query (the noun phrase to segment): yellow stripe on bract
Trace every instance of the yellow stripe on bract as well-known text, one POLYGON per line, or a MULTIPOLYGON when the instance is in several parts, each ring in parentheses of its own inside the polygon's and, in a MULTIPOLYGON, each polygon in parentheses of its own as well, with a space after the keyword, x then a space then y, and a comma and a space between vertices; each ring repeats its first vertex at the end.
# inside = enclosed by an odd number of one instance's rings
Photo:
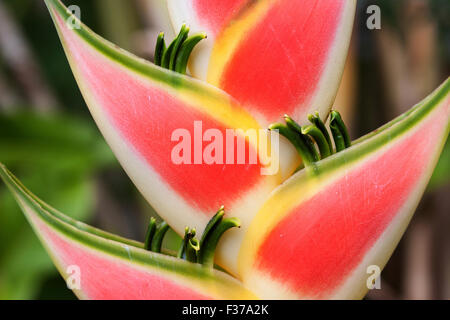
POLYGON ((238 103, 233 101, 232 98, 226 95, 217 89, 205 87, 204 92, 195 92, 191 90, 182 89, 174 90, 173 94, 180 99, 197 110, 202 112, 221 123, 227 128, 232 129, 241 129, 245 130, 252 129, 260 129, 261 127, 257 120, 242 108, 238 103), (212 90, 217 90, 217 92, 212 92, 212 90))
MULTIPOLYGON (((248 130, 255 130, 256 135, 250 134, 245 136, 246 140, 253 149, 256 150, 259 159, 266 159, 266 154, 272 156, 271 163, 267 164, 261 163, 261 166, 266 168, 274 164, 280 164, 280 154, 276 150, 272 152, 272 148, 270 135, 267 130, 264 135, 259 131, 263 129, 255 119, 238 104, 233 105, 234 101, 225 99, 221 97, 217 99, 213 96, 214 92, 211 94, 201 94, 186 90, 174 91, 174 94, 187 103, 212 118, 223 124, 226 129, 237 129, 242 130, 245 135, 248 130), (260 139, 267 139, 267 150, 260 148, 260 139)), ((267 178, 275 180, 277 184, 282 183, 282 172, 279 170, 267 178)), ((210 90, 216 90, 214 87, 210 90)), ((222 92, 218 91, 219 95, 222 92)))
POLYGON ((274 4, 274 1, 266 0, 262 0, 254 4, 235 21, 231 21, 230 25, 217 37, 210 60, 208 68, 207 82, 219 87, 222 74, 224 71, 228 63, 233 57, 239 45, 243 42, 250 31, 255 27, 274 4))
MULTIPOLYGON (((215 88, 209 85, 205 85, 207 87, 204 94, 190 90, 182 89, 174 90, 171 94, 186 102, 190 106, 198 110, 224 125, 225 129, 238 129, 243 130, 245 135, 248 129, 257 130, 255 135, 249 135, 244 138, 249 142, 250 146, 254 148, 259 156, 259 159, 266 159, 265 153, 272 155, 271 164, 261 166, 267 167, 274 163, 280 163, 280 154, 276 152, 271 152, 271 138, 267 130, 263 136, 258 130, 264 129, 255 119, 232 98, 223 94, 221 90, 215 88), (267 139, 267 150, 260 148, 259 139, 267 139), (273 158, 278 156, 278 161, 273 158)), ((282 180, 282 173, 279 171, 272 175, 278 182, 278 185, 282 180)))

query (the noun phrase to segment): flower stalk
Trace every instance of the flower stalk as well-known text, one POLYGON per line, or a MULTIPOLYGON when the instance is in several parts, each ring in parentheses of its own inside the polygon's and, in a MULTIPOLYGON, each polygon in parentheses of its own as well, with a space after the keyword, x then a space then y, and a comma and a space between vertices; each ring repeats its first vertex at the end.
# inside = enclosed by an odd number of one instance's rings
MULTIPOLYGON (((288 115, 284 116, 286 124, 276 123, 269 126, 269 130, 277 130, 283 136, 289 140, 296 149, 302 159, 303 163, 299 168, 308 167, 319 161, 328 157, 333 154, 333 147, 329 133, 325 125, 316 111, 315 115, 309 114, 308 118, 311 124, 306 126, 301 126, 288 115)), ((332 134, 336 151, 339 152, 351 146, 351 143, 347 128, 343 121, 339 111, 332 110, 330 114, 330 130, 332 134)))
POLYGON ((206 33, 199 33, 189 37, 190 28, 183 24, 177 37, 172 41, 168 47, 166 47, 163 31, 158 36, 155 49, 154 62, 156 65, 182 74, 186 74, 187 66, 192 51, 199 42, 207 37, 206 33))

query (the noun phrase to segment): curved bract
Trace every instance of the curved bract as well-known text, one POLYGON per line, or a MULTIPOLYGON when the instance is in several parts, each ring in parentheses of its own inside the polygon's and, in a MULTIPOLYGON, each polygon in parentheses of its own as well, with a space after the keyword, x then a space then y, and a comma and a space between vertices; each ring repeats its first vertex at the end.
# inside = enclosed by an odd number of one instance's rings
MULTIPOLYGON (((203 141, 209 129, 227 138, 227 129, 261 129, 259 123, 231 97, 222 91, 192 78, 159 67, 125 52, 97 35, 80 22, 80 29, 72 29, 67 24, 68 19, 75 19, 59 0, 46 0, 47 4, 53 18, 74 74, 95 121, 123 167, 144 196, 175 231, 182 235, 186 224, 201 231, 219 206, 225 205, 230 216, 239 217, 245 224, 256 211, 249 208, 259 207, 262 201, 281 181, 280 175, 262 175, 261 171, 265 166, 259 160, 255 163, 228 163, 226 159, 221 163, 206 164, 203 156, 209 143, 203 141), (173 157, 174 149, 183 141, 191 151, 189 164, 176 162, 173 157), (181 131, 185 136, 176 135, 181 131), (190 140, 186 142, 186 133, 190 140)), ((245 154, 259 151, 256 140, 237 133, 238 139, 245 139, 245 154)), ((221 147, 224 155, 230 152, 230 147, 224 142, 221 147)), ((235 143, 231 147, 237 153, 237 138, 232 138, 235 143)), ((239 247, 235 247, 234 257, 229 259, 235 259, 239 247)))
POLYGON ((51 208, 29 192, 4 166, 0 163, 0 176, 14 195, 25 215, 49 253, 62 276, 75 286, 74 291, 79 298, 88 299, 246 299, 256 299, 254 295, 243 287, 237 280, 222 272, 166 255, 145 250, 142 243, 116 236, 75 221, 51 208))
POLYGON ((263 298, 314 298, 318 299, 337 298, 354 299, 363 297, 367 291, 368 266, 375 265, 382 269, 392 253, 408 224, 426 187, 449 133, 450 123, 450 79, 425 100, 407 113, 371 134, 355 142, 351 147, 317 163, 311 168, 298 172, 275 191, 255 217, 244 240, 240 255, 240 275, 245 285, 263 298))
POLYGON ((188 23, 194 31, 207 31, 208 39, 194 51, 196 55, 190 66, 193 75, 223 89, 254 113, 266 125, 280 120, 285 113, 289 114, 297 121, 303 124, 308 113, 319 111, 321 118, 325 118, 335 98, 342 74, 350 40, 356 5, 356 0, 234 0, 226 1, 204 0, 167 0, 174 28, 178 30, 183 23, 188 23))

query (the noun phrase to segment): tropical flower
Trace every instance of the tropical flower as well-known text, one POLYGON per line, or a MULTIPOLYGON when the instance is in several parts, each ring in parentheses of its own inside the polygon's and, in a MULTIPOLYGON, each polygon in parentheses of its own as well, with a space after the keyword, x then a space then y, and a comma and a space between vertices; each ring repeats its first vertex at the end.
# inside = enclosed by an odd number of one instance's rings
MULTIPOLYGON (((168 226, 151 220, 145 243, 125 239, 70 219, 32 195, 4 166, 0 166, 0 175, 9 187, 64 278, 70 279, 74 266, 80 270, 81 284, 73 290, 82 299, 245 299, 362 298, 368 290, 368 268, 375 266, 382 269, 399 241, 422 195, 448 135, 450 126, 450 79, 409 111, 375 131, 351 143, 338 113, 330 112, 341 77, 350 39, 356 1, 336 0, 307 1, 296 0, 260 1, 167 0, 175 29, 182 31, 167 48, 162 33, 158 39, 154 64, 136 57, 101 38, 85 26, 73 29, 66 21, 75 19, 59 0, 46 0, 74 74, 96 123, 125 170, 143 195, 175 231, 184 237, 183 246, 175 257, 161 252, 161 243, 168 226), (214 135, 204 138, 208 129, 226 136, 227 129, 236 129, 241 139, 246 129, 269 129, 277 131, 267 134, 272 137, 281 134, 279 155, 271 160, 280 164, 277 174, 263 175, 260 170, 267 166, 254 138, 243 137, 246 152, 257 149, 258 161, 254 163, 208 163, 194 158, 193 164, 175 163, 171 156, 174 148, 173 133, 180 128, 192 136, 199 135, 211 143, 214 135), (323 122, 329 116, 334 146, 323 122), (200 41, 188 63, 191 76, 184 75, 190 53, 200 41), (187 25, 193 30, 206 32, 191 37, 187 25), (201 241, 195 237, 202 232, 201 241)), ((209 146, 196 146, 202 155, 209 146)))

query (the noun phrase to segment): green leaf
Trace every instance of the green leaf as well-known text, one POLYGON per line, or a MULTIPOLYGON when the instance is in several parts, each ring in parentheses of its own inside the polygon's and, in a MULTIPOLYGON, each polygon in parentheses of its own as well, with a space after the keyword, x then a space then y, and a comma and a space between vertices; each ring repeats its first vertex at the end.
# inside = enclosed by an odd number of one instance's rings
MULTIPOLYGON (((98 169, 115 164, 113 155, 93 126, 79 119, 62 115, 45 116, 29 112, 12 114, 0 114, 0 160, 16 170, 26 184, 40 191, 40 195, 68 213, 72 218, 87 220, 92 215, 95 203, 95 193, 92 176, 98 169)), ((32 299, 46 277, 55 274, 56 270, 21 213, 10 193, 1 185, 0 188, 0 299, 32 299)))

